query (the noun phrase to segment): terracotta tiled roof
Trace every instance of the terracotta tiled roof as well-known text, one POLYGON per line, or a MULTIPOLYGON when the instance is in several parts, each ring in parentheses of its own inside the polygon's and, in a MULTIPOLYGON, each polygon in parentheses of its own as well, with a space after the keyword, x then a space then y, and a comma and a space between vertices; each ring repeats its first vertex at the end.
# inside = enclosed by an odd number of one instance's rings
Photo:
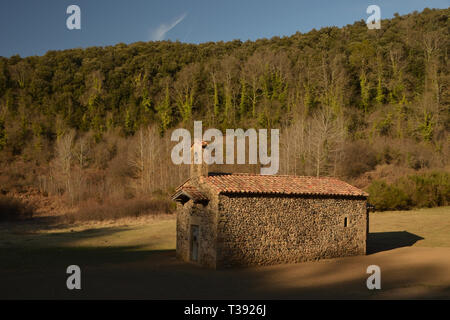
POLYGON ((208 200, 207 196, 205 195, 195 187, 191 186, 186 186, 183 188, 183 192, 184 191, 190 195, 193 199, 201 201, 202 200, 208 200))
POLYGON ((182 201, 184 200, 182 199, 187 197, 195 202, 200 202, 209 200, 208 199, 206 195, 205 195, 199 190, 196 187, 188 185, 182 185, 181 187, 177 188, 177 190, 175 193, 172 197, 173 200, 178 200, 182 201))
POLYGON ((271 194, 306 195, 325 195, 348 196, 359 196, 368 197, 367 193, 342 181, 335 178, 327 177, 314 177, 298 176, 274 175, 239 174, 218 174, 202 177, 201 181, 206 183, 212 187, 217 193, 248 193, 271 194))

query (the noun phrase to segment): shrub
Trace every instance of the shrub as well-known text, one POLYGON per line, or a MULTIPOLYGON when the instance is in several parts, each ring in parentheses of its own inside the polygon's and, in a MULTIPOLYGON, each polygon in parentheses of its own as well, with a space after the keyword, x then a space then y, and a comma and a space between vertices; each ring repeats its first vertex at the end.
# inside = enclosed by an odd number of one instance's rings
POLYGON ((92 199, 84 202, 80 205, 77 211, 68 215, 67 217, 71 222, 78 221, 85 221, 94 220, 98 221, 107 220, 113 220, 128 217, 138 217, 146 215, 152 215, 168 213, 172 213, 175 210, 173 202, 167 199, 161 199, 131 199, 109 200, 102 203, 99 203, 92 199))
POLYGON ((375 206, 377 210, 388 210, 409 209, 415 207, 432 207, 449 205, 450 201, 450 174, 447 172, 434 171, 425 173, 410 175, 406 177, 402 177, 389 184, 381 180, 374 180, 368 188, 369 195, 369 202, 375 206))
POLYGON ((32 218, 34 212, 34 208, 29 205, 24 203, 18 199, 2 195, 0 195, 0 221, 14 221, 27 219, 32 218))
POLYGON ((408 198, 406 194, 400 189, 394 186, 390 185, 383 181, 373 181, 368 189, 369 195, 369 203, 375 206, 375 209, 383 211, 386 210, 397 210, 406 209, 409 207, 408 198))
POLYGON ((450 173, 442 172, 433 171, 435 172, 426 173, 419 175, 411 175, 407 177, 399 179, 396 183, 407 195, 413 207, 432 207, 448 205, 450 201, 450 173))
POLYGON ((341 171, 343 176, 352 178, 357 177, 364 173, 374 169, 377 163, 376 155, 372 147, 366 143, 362 141, 356 141, 345 145, 343 155, 344 155, 340 165, 341 167, 341 171))

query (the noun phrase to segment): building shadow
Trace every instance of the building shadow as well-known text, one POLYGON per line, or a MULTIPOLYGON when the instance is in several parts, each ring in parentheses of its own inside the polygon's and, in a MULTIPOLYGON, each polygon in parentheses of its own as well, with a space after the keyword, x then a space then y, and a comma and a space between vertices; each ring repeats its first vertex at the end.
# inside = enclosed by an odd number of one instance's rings
MULTIPOLYGON (((137 245, 123 246, 100 246, 86 247, 77 245, 77 240, 104 235, 120 235, 122 228, 112 227, 106 228, 62 233, 57 236, 36 235, 42 237, 55 237, 55 243, 46 241, 47 246, 22 246, 0 247, 0 299, 196 299, 363 299, 382 298, 379 292, 367 290, 366 283, 367 278, 366 269, 372 259, 365 256, 332 259, 320 261, 252 268, 242 268, 214 270, 176 260, 174 249, 151 249, 137 245), (82 270, 82 290, 67 290, 66 283, 68 276, 66 272, 67 266, 77 264, 82 270)), ((418 260, 409 265, 414 252, 400 253, 392 251, 377 258, 377 263, 383 264, 383 272, 397 275, 383 282, 383 291, 396 297, 419 298, 449 298, 449 287, 445 285, 425 287, 421 284, 426 280, 443 274, 448 268, 448 263, 442 265, 433 261, 418 260), (405 287, 405 283, 411 284, 411 289, 405 287)), ((405 231, 370 233, 368 244, 372 253, 411 245, 423 238, 405 231)))
POLYGON ((391 232, 385 232, 369 233, 367 240, 367 254, 371 254, 403 247, 408 247, 414 245, 417 241, 425 239, 424 238, 415 234, 405 231, 395 231, 391 232))

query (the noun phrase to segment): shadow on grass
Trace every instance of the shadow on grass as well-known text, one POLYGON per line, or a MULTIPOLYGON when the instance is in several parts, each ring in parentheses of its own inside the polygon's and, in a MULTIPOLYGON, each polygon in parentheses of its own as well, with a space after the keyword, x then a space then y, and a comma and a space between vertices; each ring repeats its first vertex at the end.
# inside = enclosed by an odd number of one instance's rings
POLYGON ((138 291, 137 296, 144 296, 147 291, 156 284, 162 288, 168 279, 173 279, 177 273, 175 269, 181 264, 176 262, 174 250, 145 250, 140 246, 86 247, 34 247, 25 247, 0 248, 0 276, 2 280, 0 284, 0 299, 46 299, 119 297, 123 298, 134 297, 138 291), (67 268, 70 264, 81 267, 82 291, 69 291, 66 286, 67 274, 67 268))
MULTIPOLYGON (((25 299, 106 299, 292 299, 329 298, 333 299, 354 298, 375 298, 380 297, 378 292, 370 292, 366 286, 366 267, 370 263, 365 256, 310 263, 274 266, 265 268, 253 268, 214 270, 203 268, 175 260, 175 250, 152 250, 139 245, 125 246, 71 246, 71 242, 101 235, 119 235, 125 228, 115 227, 107 227, 74 232, 63 232, 51 235, 43 235, 45 246, 20 246, 0 247, 0 299, 18 298, 25 299), (82 291, 68 291, 66 285, 67 276, 66 269, 71 264, 79 265, 82 271, 82 291), (53 243, 50 237, 55 237, 53 243)), ((420 278, 415 285, 422 283, 421 276, 441 274, 446 267, 430 263, 405 267, 389 266, 394 257, 410 261, 409 257, 402 253, 391 252, 384 260, 377 260, 386 274, 399 274, 399 276, 383 283, 384 290, 399 290, 402 297, 415 298, 438 297, 448 297, 448 287, 443 286, 426 288, 426 292, 415 292, 416 288, 408 289, 410 279, 420 278)), ((424 238, 405 231, 394 232, 370 233, 368 241, 368 252, 373 253, 411 245, 424 238)))
POLYGON ((215 270, 203 268, 176 260, 174 250, 139 250, 135 247, 91 248, 65 248, 59 253, 55 247, 48 251, 28 252, 33 256, 48 264, 28 270, 19 269, 2 274, 0 267, 0 299, 180 299, 361 299, 382 298, 385 293, 397 293, 392 297, 415 298, 449 298, 449 286, 424 287, 422 277, 441 274, 447 266, 429 263, 404 266, 394 266, 390 264, 394 257, 409 261, 411 257, 403 253, 397 254, 393 252, 376 262, 382 264, 384 273, 398 275, 383 282, 383 291, 376 292, 368 290, 366 286, 367 275, 366 268, 370 261, 364 256, 316 262, 274 266, 261 268, 246 268, 215 270), (76 264, 80 266, 82 274, 82 290, 67 290, 66 285, 67 276, 66 269, 69 264, 76 264))
MULTIPOLYGON (((151 241, 148 243, 128 245, 116 245, 108 246, 106 239, 104 245, 96 245, 90 246, 80 245, 76 245, 76 242, 108 236, 121 237, 120 233, 130 230, 125 227, 104 227, 102 228, 93 228, 80 231, 70 231, 47 233, 30 233, 13 231, 12 234, 21 238, 4 241, 0 244, 0 270, 27 270, 43 268, 60 268, 71 264, 97 266, 106 264, 127 263, 145 260, 155 254, 159 254, 166 251, 156 250, 148 250, 151 245, 151 241)), ((167 250, 170 252, 175 256, 174 250, 167 250)))
POLYGON ((398 248, 411 246, 415 244, 418 240, 423 240, 424 238, 415 234, 410 233, 406 231, 395 231, 393 232, 387 232, 369 233, 367 241, 367 254, 372 254, 384 251, 386 251, 398 248))

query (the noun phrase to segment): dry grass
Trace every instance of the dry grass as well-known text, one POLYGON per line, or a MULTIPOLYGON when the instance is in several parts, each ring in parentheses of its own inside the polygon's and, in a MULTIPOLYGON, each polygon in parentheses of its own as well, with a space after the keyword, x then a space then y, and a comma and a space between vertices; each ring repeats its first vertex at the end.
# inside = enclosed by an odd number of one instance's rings
POLYGON ((413 245, 415 246, 426 247, 450 247, 450 206, 422 209, 418 209, 406 211, 388 211, 371 213, 370 218, 370 233, 406 231, 424 238, 413 245))
POLYGON ((295 264, 225 270, 212 270, 181 262, 175 259, 176 222, 174 215, 145 216, 100 222, 85 222, 43 230, 30 221, 0 224, 0 276, 2 280, 0 298, 60 298, 161 299, 309 299, 313 298, 342 299, 391 299, 450 298, 450 279, 448 271, 450 267, 450 206, 423 210, 371 213, 370 232, 376 234, 406 232, 425 238, 407 247, 397 245, 392 237, 393 248, 364 256, 340 258, 295 264), (83 289, 79 292, 68 291, 65 286, 65 270, 69 264, 81 265, 83 289), (374 264, 380 266, 382 273, 382 290, 372 291, 366 289, 367 266, 374 264))
POLYGON ((419 172, 410 168, 406 168, 390 164, 384 164, 382 165, 377 165, 375 169, 371 171, 367 171, 356 178, 350 180, 350 183, 359 188, 366 189, 370 185, 372 181, 377 180, 382 180, 388 183, 392 183, 399 178, 419 172))
POLYGON ((114 220, 126 218, 136 218, 148 215, 171 214, 174 210, 174 204, 169 200, 160 198, 152 199, 113 199, 100 203, 91 199, 81 203, 76 211, 66 215, 66 222, 73 223, 79 221, 97 221, 114 220))
POLYGON ((175 248, 175 215, 171 214, 164 215, 146 215, 136 218, 121 218, 116 220, 94 221, 82 221, 71 224, 66 224, 57 219, 52 224, 48 219, 31 220, 20 222, 8 222, 0 223, 0 249, 13 247, 21 250, 27 248, 39 250, 47 248, 61 247, 65 248, 84 247, 88 248, 103 247, 120 247, 127 246, 139 248, 143 250, 169 250, 175 248))

